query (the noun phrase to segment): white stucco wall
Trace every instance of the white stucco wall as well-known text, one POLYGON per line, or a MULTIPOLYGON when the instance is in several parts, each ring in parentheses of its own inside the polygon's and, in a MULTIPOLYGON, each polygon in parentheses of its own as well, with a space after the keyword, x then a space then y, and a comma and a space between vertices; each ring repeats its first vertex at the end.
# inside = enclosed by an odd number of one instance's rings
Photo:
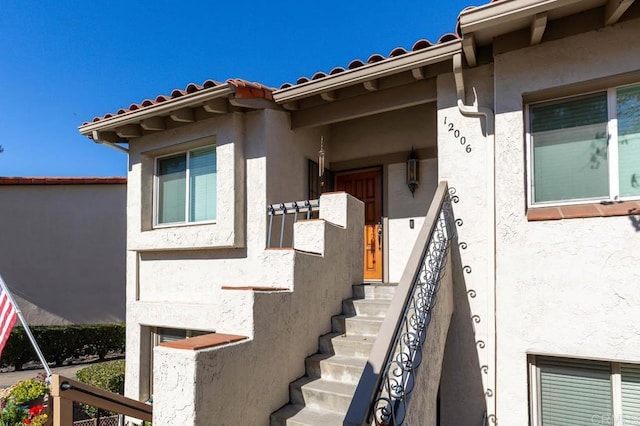
MULTIPOLYGON (((227 319, 229 325, 245 320, 251 329, 245 334, 251 339, 237 344, 195 352, 161 347, 155 348, 154 383, 154 425, 203 425, 216 424, 269 425, 269 414, 289 401, 289 383, 304 374, 304 359, 318 350, 318 336, 331 331, 330 317, 341 311, 341 301, 351 295, 352 285, 360 281, 363 271, 363 263, 352 259, 362 259, 363 217, 363 206, 361 202, 345 194, 336 193, 321 197, 321 216, 327 219, 298 223, 296 227, 296 240, 305 251, 316 247, 321 254, 308 253, 286 250, 290 255, 290 263, 295 272, 291 285, 292 291, 275 293, 227 290, 223 292, 228 302, 226 312, 219 312, 221 322, 227 319), (247 313, 247 307, 254 308, 247 313)), ((226 328, 220 327, 219 331, 227 332, 226 328)))
POLYGON ((526 179, 523 94, 619 74, 639 69, 637 29, 639 22, 635 20, 599 30, 497 55, 493 64, 464 70, 467 104, 474 104, 473 89, 477 92, 477 104, 495 109, 495 140, 496 282, 489 282, 488 268, 492 263, 487 249, 493 233, 487 202, 491 189, 487 185, 493 159, 488 152, 481 119, 461 116, 455 104, 455 85, 451 74, 438 76, 438 161, 440 179, 447 180, 461 199, 454 206, 455 215, 464 222, 458 227, 459 241, 467 244, 454 253, 454 291, 456 306, 447 344, 441 388, 441 420, 443 425, 480 424, 484 409, 491 416, 495 402, 497 423, 505 425, 520 425, 529 423, 529 396, 527 378, 527 353, 633 362, 640 360, 639 328, 635 321, 640 292, 634 285, 639 277, 636 254, 640 236, 629 217, 570 219, 558 221, 528 222, 526 218, 526 179), (462 136, 473 149, 467 154, 461 141, 462 136), (495 293, 495 317, 492 301, 495 293))
POLYGON ((380 156, 400 152, 408 152, 413 148, 417 149, 436 146, 436 107, 434 103, 426 103, 420 105, 364 117, 357 119, 336 123, 331 126, 331 141, 327 151, 328 161, 337 162, 362 158, 380 156))
MULTIPOLYGON (((486 407, 485 392, 493 388, 489 368, 493 371, 491 352, 492 339, 489 326, 493 313, 489 305, 492 295, 487 284, 488 240, 491 230, 489 226, 487 213, 488 143, 483 132, 484 126, 480 118, 463 117, 458 110, 453 74, 445 74, 438 77, 438 168, 439 180, 446 180, 459 198, 459 202, 452 205, 455 217, 462 220, 462 226, 457 227, 458 241, 466 243, 466 249, 452 246, 452 266, 455 308, 447 341, 441 385, 441 425, 481 424, 486 407), (465 273, 463 266, 470 266, 465 273)), ((473 89, 477 93, 479 105, 493 107, 492 66, 483 66, 465 71, 465 81, 468 105, 473 103, 473 89)))
POLYGON ((327 127, 322 127, 307 129, 299 129, 294 132, 290 130, 289 118, 288 114, 271 110, 266 110, 265 114, 267 138, 268 143, 266 152, 267 160, 267 203, 279 203, 285 201, 296 201, 308 199, 308 184, 307 180, 308 170, 308 158, 318 163, 318 153, 320 149, 321 136, 325 141, 325 148, 329 143, 329 132, 327 127))
POLYGON ((526 353, 640 362, 640 327, 636 321, 640 299, 638 259, 640 236, 629 217, 594 218, 539 222, 527 222, 525 215, 524 155, 522 94, 640 69, 640 42, 637 36, 639 21, 633 20, 592 32, 497 56, 495 63, 496 98, 497 196, 497 301, 498 377, 497 386, 498 418, 501 424, 526 424, 528 416, 526 353))
POLYGON ((131 141, 130 148, 129 226, 127 268, 127 360, 126 395, 138 399, 149 397, 151 329, 157 327, 215 331, 253 336, 251 316, 241 314, 252 310, 253 302, 235 296, 229 299, 229 291, 223 291, 222 286, 254 286, 291 287, 294 281, 293 252, 284 250, 266 250, 267 217, 266 208, 268 196, 271 203, 295 201, 306 198, 306 159, 315 152, 320 139, 318 131, 290 131, 287 113, 265 110, 225 115, 131 141), (218 218, 214 224, 198 224, 152 229, 153 167, 155 157, 208 143, 215 140, 218 157, 218 218))
MULTIPOLYGON (((223 281, 226 276, 221 272, 228 272, 247 259, 247 247, 245 223, 264 225, 265 220, 263 212, 245 213, 245 176, 258 176, 257 182, 264 182, 264 160, 245 163, 245 148, 258 158, 260 147, 245 145, 245 114, 228 114, 172 130, 142 137, 130 143, 130 154, 128 204, 127 307, 127 357, 125 394, 136 399, 145 399, 149 396, 151 348, 151 327, 162 327, 214 331, 218 325, 217 318, 224 298, 220 297, 220 287, 234 282, 212 281, 213 276, 223 281), (217 193, 217 217, 215 223, 168 227, 153 229, 153 178, 155 157, 212 143, 216 143, 218 180, 217 193), (222 256, 228 261, 217 263, 210 260, 222 256)), ((256 184, 258 191, 250 194, 256 203, 264 203, 264 184, 256 184)), ((253 232, 249 241, 264 242, 264 234, 253 232)), ((245 331, 250 327, 238 321, 237 330, 245 331)))
POLYGON ((125 315, 126 184, 88 184, 76 183, 68 185, 49 184, 45 185, 22 184, 18 185, 0 185, 0 232, 1 238, 0 271, 30 325, 40 325, 79 323, 123 322, 125 315))
POLYGON ((388 228, 389 282, 399 282, 415 242, 436 189, 438 181, 437 159, 420 160, 420 184, 412 196, 406 184, 406 163, 397 163, 388 165, 387 169, 388 195, 388 228), (413 220, 413 229, 410 225, 413 220))

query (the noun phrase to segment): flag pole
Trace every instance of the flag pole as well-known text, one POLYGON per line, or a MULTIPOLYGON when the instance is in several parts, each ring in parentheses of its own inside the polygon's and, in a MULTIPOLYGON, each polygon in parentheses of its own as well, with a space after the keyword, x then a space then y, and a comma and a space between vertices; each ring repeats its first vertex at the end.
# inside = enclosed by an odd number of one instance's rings
POLYGON ((35 339, 26 321, 23 316, 18 304, 14 300, 12 295, 7 286, 1 275, 0 276, 0 285, 6 294, 9 300, 13 305, 17 315, 35 351, 47 374, 47 380, 52 376, 52 372, 49 366, 42 353, 40 348, 35 339))

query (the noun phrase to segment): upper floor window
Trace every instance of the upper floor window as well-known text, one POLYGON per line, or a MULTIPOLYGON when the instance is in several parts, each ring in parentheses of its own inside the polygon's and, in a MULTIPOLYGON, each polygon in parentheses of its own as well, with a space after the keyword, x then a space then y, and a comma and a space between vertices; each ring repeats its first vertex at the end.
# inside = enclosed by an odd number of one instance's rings
POLYGON ((531 192, 530 205, 546 205, 580 203, 592 201, 616 201, 640 197, 640 84, 614 88, 591 94, 529 105, 529 150, 531 165, 529 175, 531 192))
POLYGON ((156 159, 156 198, 155 221, 156 225, 188 223, 208 221, 214 221, 216 217, 216 183, 217 179, 216 150, 215 146, 210 146, 162 157, 156 159))

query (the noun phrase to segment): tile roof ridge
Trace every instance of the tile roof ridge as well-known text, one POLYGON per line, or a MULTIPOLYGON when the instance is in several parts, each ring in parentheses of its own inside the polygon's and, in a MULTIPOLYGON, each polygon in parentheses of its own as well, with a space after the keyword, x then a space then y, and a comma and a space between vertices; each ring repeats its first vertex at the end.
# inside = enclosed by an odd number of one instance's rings
POLYGON ((95 123, 114 117, 157 105, 164 102, 183 97, 209 89, 225 85, 232 86, 236 92, 236 96, 240 98, 263 98, 273 102, 272 93, 275 89, 256 82, 252 82, 238 78, 229 79, 224 82, 208 79, 200 84, 192 82, 187 84, 185 88, 176 88, 171 91, 169 95, 158 94, 153 100, 148 98, 138 103, 132 103, 128 107, 119 109, 114 113, 107 113, 102 116, 94 117, 91 122, 84 122, 83 125, 95 123))
POLYGON ((431 48, 450 41, 461 39, 459 31, 452 33, 446 33, 441 36, 435 44, 424 38, 415 41, 410 50, 403 47, 396 47, 386 56, 382 54, 378 53, 371 54, 366 61, 357 58, 350 61, 346 68, 341 66, 334 67, 330 72, 317 71, 310 77, 302 76, 297 79, 295 83, 285 82, 279 88, 279 90, 290 88, 302 84, 354 69, 411 53, 419 51, 424 49, 431 48))

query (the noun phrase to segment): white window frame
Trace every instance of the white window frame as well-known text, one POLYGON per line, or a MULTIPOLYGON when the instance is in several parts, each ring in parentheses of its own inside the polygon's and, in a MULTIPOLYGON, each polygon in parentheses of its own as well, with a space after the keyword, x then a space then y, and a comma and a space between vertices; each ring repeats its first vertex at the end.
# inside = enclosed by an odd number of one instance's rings
POLYGON ((185 339, 187 339, 201 335, 212 333, 214 331, 188 329, 169 327, 154 327, 152 331, 154 336, 153 341, 153 347, 157 346, 161 343, 162 333, 163 330, 172 330, 176 331, 185 332, 185 339))
POLYGON ((548 207, 622 201, 638 200, 640 197, 634 196, 620 197, 619 192, 619 168, 617 106, 616 92, 620 88, 640 85, 640 81, 635 83, 619 85, 605 89, 597 90, 535 102, 525 104, 525 132, 526 178, 528 191, 527 202, 527 208, 548 207), (534 165, 533 150, 533 142, 531 132, 531 115, 530 110, 531 106, 554 103, 574 98, 583 97, 600 93, 607 93, 607 99, 608 119, 607 123, 608 141, 607 149, 609 177, 609 195, 605 197, 598 197, 557 201, 535 202, 535 188, 533 176, 534 165))
MULTIPOLYGON (((578 361, 583 359, 557 356, 528 355, 529 394, 530 408, 530 426, 542 426, 542 411, 540 393, 540 369, 537 365, 538 358, 555 359, 572 359, 578 361)), ((602 422, 597 424, 616 426, 622 426, 623 422, 622 387, 622 382, 621 365, 632 365, 634 364, 609 361, 602 361, 609 363, 610 369, 610 374, 612 405, 612 413, 613 423, 602 422)))
MULTIPOLYGON (((216 149, 216 175, 217 173, 217 144, 206 145, 158 156, 154 158, 153 193, 153 228, 164 228, 180 226, 189 226, 207 224, 215 224, 217 221, 217 213, 216 219, 210 220, 189 222, 190 188, 190 160, 191 152, 212 147, 216 149), (186 188, 185 193, 185 222, 158 223, 159 211, 159 184, 158 167, 159 161, 163 159, 177 156, 185 153, 187 166, 186 168, 185 181, 186 188)), ((217 187, 216 189, 216 198, 217 196, 217 187)))

